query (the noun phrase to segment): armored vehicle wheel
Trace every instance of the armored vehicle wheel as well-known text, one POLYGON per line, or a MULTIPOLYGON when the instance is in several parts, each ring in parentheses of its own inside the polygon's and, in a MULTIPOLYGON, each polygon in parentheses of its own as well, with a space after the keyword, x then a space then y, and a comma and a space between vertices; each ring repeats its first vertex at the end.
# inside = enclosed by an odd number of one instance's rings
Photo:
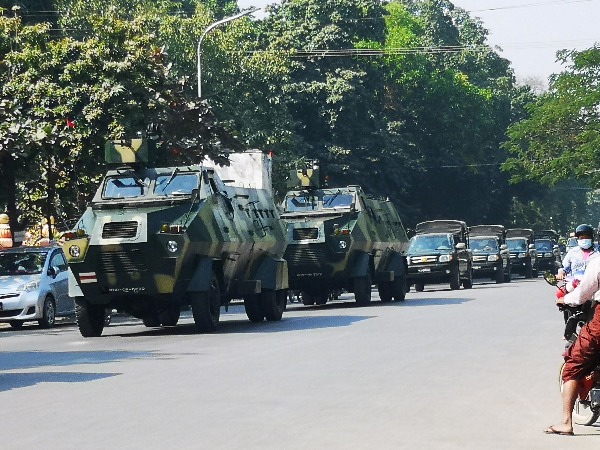
POLYGON ((408 290, 408 286, 407 281, 405 276, 401 276, 394 279, 394 280, 391 284, 392 289, 392 293, 395 301, 401 302, 405 300, 405 297, 408 290))
POLYGON ((455 266, 451 268, 450 281, 450 288, 453 290, 458 290, 460 287, 460 272, 458 266, 455 266))
POLYGON ((279 290, 275 291, 269 290, 261 292, 261 306, 267 321, 280 321, 286 306, 286 290, 279 290))
POLYGON ((325 305, 327 302, 329 298, 329 292, 320 292, 314 296, 314 301, 316 305, 325 305))
POLYGON ((302 291, 301 293, 302 303, 307 306, 310 306, 315 304, 315 297, 309 293, 305 291, 302 291))
POLYGON ((23 324, 23 321, 13 320, 9 322, 10 326, 15 329, 18 329, 22 328, 23 324))
POLYGON ((77 323, 80 332, 83 337, 97 337, 101 335, 104 327, 105 319, 105 309, 103 305, 92 305, 82 297, 76 297, 75 299, 76 309, 75 307, 77 323))
POLYGON ((246 314, 249 320, 254 323, 262 322, 265 316, 263 310, 261 306, 260 298, 259 294, 252 294, 244 297, 244 305, 246 314))
POLYGON ((387 302, 391 302, 393 298, 393 290, 392 283, 394 282, 385 281, 387 282, 379 282, 377 286, 378 291, 379 295, 381 301, 385 303, 387 302))
POLYGON ((462 283, 463 288, 466 289, 471 289, 473 286, 473 274, 472 269, 469 269, 468 274, 469 274, 468 278, 463 280, 462 283))
POLYGON ((219 322, 220 314, 220 291, 218 281, 213 272, 208 292, 189 292, 193 316, 196 328, 200 332, 211 332, 216 330, 219 322))
POLYGON ((143 324, 147 327, 151 328, 155 327, 159 327, 161 325, 161 321, 156 313, 152 312, 152 313, 142 318, 143 324))
POLYGON ((533 269, 530 261, 526 264, 525 273, 525 278, 529 278, 527 279, 533 278, 533 269))
POLYGON ((47 297, 44 301, 42 312, 42 318, 38 322, 39 326, 43 328, 50 328, 54 326, 56 318, 56 311, 54 301, 51 297, 47 297))
POLYGON ((419 292, 423 292, 425 287, 423 283, 415 283, 415 291, 419 292))
POLYGON ((501 263, 497 268, 495 279, 496 284, 500 284, 503 283, 504 279, 503 265, 501 263))
POLYGON ((367 305, 371 300, 371 278, 369 273, 361 277, 356 277, 353 279, 354 291, 355 299, 357 304, 362 305, 367 305))
POLYGON ((180 317, 180 309, 179 305, 173 305, 166 308, 158 314, 158 317, 162 326, 176 326, 180 317))

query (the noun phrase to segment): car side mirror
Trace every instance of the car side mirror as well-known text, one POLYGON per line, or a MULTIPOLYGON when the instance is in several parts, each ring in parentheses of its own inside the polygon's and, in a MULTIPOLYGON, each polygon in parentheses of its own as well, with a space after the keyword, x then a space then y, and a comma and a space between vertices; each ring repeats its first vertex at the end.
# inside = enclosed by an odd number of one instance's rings
POLYGON ((51 266, 48 270, 48 275, 54 278, 55 277, 60 273, 60 268, 56 266, 51 266))
POLYGON ((350 205, 351 212, 352 210, 353 212, 356 210, 356 206, 354 202, 353 201, 350 205))
POLYGON ((462 250, 466 248, 466 244, 461 242, 461 243, 456 244, 455 248, 458 250, 462 250))

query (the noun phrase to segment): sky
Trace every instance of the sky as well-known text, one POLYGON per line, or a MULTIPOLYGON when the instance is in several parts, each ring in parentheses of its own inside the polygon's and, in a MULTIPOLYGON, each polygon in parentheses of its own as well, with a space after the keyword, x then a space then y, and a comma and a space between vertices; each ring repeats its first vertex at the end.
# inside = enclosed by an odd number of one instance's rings
MULTIPOLYGON (((596 42, 600 42, 600 36, 598 24, 600 20, 600 0, 451 0, 455 5, 468 11, 472 16, 479 17, 489 32, 488 45, 500 47, 499 54, 510 61, 518 79, 538 78, 544 81, 553 73, 559 73, 565 68, 556 62, 556 51, 562 49, 585 49, 593 46, 596 42)), ((268 4, 279 3, 279 0, 237 0, 241 9, 252 6, 263 7, 268 4)), ((253 15, 261 18, 263 13, 259 11, 253 15)))

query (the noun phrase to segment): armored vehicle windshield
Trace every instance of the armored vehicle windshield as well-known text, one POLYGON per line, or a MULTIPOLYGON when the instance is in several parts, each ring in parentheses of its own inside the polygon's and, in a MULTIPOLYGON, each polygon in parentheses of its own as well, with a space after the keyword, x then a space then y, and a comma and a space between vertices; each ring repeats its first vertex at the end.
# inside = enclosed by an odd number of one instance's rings
POLYGON ((527 243, 527 239, 523 238, 511 238, 506 240, 507 244, 507 245, 510 251, 517 251, 526 252, 528 249, 527 243))
POLYGON ((310 193, 306 192, 294 191, 287 194, 285 202, 285 212, 298 212, 315 211, 342 208, 351 208, 356 202, 354 192, 338 190, 321 190, 310 193))

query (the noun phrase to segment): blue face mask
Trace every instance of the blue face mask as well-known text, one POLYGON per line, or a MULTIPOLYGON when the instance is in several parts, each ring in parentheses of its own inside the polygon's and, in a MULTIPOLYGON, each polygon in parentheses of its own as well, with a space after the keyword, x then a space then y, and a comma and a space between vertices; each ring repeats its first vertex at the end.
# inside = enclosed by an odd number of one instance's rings
POLYGON ((578 246, 582 249, 589 249, 592 245, 592 240, 590 239, 580 239, 576 242, 578 242, 578 246))

